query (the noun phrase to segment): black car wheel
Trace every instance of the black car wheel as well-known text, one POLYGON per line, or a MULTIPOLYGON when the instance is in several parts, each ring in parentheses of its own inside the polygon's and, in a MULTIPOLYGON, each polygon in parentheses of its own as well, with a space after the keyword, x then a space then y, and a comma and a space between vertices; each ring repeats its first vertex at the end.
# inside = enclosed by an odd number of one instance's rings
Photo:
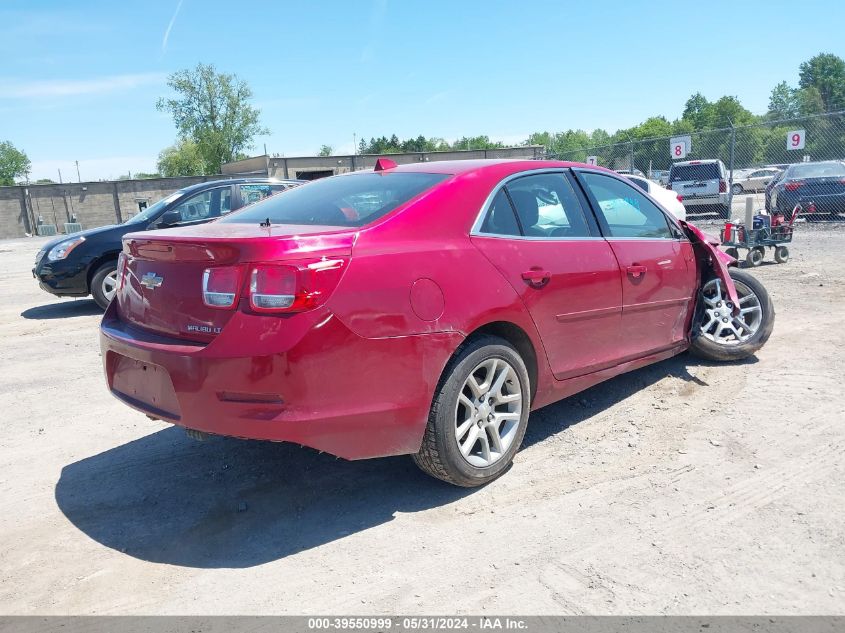
POLYGON ((94 273, 91 279, 90 290, 92 296, 96 303, 105 311, 114 296, 117 288, 117 262, 113 260, 102 264, 94 273))

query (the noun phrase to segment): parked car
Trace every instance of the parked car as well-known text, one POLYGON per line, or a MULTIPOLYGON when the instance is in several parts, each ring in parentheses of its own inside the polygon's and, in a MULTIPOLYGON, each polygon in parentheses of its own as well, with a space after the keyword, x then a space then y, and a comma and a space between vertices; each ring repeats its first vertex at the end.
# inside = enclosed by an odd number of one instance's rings
POLYGON ((635 175, 644 177, 643 172, 635 168, 633 171, 629 169, 623 169, 615 170, 617 174, 626 175, 635 175))
POLYGON ((669 188, 682 196, 684 205, 689 212, 691 207, 695 207, 700 210, 707 208, 715 210, 721 217, 728 218, 730 214, 728 183, 726 170, 722 161, 714 159, 675 162, 671 165, 669 177, 669 188))
POLYGON ((553 161, 444 161, 399 166, 380 158, 374 170, 326 178, 268 199, 207 225, 128 234, 119 264, 116 297, 103 316, 100 341, 108 388, 124 403, 152 417, 188 428, 194 437, 214 434, 300 443, 350 460, 408 453, 430 475, 461 486, 481 485, 505 473, 520 445, 532 411, 614 376, 688 350, 713 360, 741 360, 759 350, 771 333, 775 313, 765 289, 751 274, 726 267, 734 261, 695 228, 677 220, 626 179, 604 168, 553 161))
POLYGON ((679 220, 686 220, 686 211, 682 201, 682 196, 672 191, 668 190, 657 182, 642 177, 632 176, 626 176, 631 181, 657 201, 664 208, 670 212, 679 220))
POLYGON ((767 208, 790 218, 797 203, 802 205, 801 216, 812 222, 816 221, 837 219, 840 213, 845 212, 845 161, 823 161, 817 162, 797 163, 789 166, 776 184, 771 188, 767 208))
POLYGON ((766 186, 771 179, 779 174, 781 170, 774 168, 762 168, 758 169, 744 170, 740 172, 735 172, 731 186, 731 191, 733 195, 739 195, 745 192, 755 192, 765 190, 766 186))
POLYGON ((124 235, 141 230, 191 226, 208 222, 241 207, 297 185, 302 181, 249 178, 203 182, 177 191, 120 224, 100 227, 57 238, 49 242, 37 253, 33 273, 43 290, 58 296, 84 297, 90 294, 102 309, 106 308, 115 293, 117 259, 122 247, 121 241, 124 235))

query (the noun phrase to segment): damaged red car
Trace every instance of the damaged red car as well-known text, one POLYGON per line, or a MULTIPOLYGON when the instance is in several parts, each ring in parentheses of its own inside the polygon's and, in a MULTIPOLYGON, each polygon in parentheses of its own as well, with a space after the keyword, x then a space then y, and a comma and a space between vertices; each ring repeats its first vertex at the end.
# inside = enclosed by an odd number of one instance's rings
POLYGON ((188 428, 195 435, 212 434, 298 443, 351 460, 408 453, 427 474, 461 486, 480 486, 508 469, 526 431, 530 412, 609 378, 688 350, 706 358, 727 361, 745 358, 760 348, 771 334, 775 312, 765 288, 753 276, 730 267, 733 262, 698 230, 676 219, 647 194, 621 176, 602 168, 554 161, 458 161, 397 166, 381 158, 374 169, 319 180, 262 201, 207 225, 126 235, 118 270, 118 290, 101 323, 101 343, 107 383, 113 395, 149 416, 188 428))

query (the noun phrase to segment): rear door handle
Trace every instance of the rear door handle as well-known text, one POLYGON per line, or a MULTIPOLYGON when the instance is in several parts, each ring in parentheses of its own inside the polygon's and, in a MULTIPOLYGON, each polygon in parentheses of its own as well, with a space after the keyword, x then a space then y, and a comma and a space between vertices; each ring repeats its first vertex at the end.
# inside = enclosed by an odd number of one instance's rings
POLYGON ((551 274, 547 271, 537 268, 533 268, 530 270, 522 273, 522 279, 526 281, 528 285, 535 288, 539 288, 545 285, 550 280, 551 274))
POLYGON ((634 264, 627 267, 626 272, 634 278, 639 278, 646 273, 647 269, 646 266, 634 264))

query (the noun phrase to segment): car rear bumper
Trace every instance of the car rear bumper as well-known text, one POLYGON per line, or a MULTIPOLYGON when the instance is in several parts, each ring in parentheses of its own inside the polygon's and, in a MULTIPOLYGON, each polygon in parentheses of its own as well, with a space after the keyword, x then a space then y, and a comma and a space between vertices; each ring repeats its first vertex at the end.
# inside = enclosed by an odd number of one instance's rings
POLYGON ((701 206, 728 205, 728 196, 725 194, 721 194, 709 196, 691 196, 687 194, 681 193, 683 200, 682 202, 685 207, 696 206, 701 206))
POLYGON ((115 301, 106 311, 101 326, 101 348, 108 385, 114 395, 130 406, 153 417, 209 433, 245 438, 295 442, 351 460, 417 452, 426 423, 432 396, 443 367, 463 337, 458 333, 440 333, 376 339, 360 338, 329 312, 293 316, 309 320, 309 326, 289 336, 284 318, 236 313, 221 333, 208 345, 191 343, 148 334, 119 320, 115 301), (243 331, 255 333, 245 344, 243 331))

